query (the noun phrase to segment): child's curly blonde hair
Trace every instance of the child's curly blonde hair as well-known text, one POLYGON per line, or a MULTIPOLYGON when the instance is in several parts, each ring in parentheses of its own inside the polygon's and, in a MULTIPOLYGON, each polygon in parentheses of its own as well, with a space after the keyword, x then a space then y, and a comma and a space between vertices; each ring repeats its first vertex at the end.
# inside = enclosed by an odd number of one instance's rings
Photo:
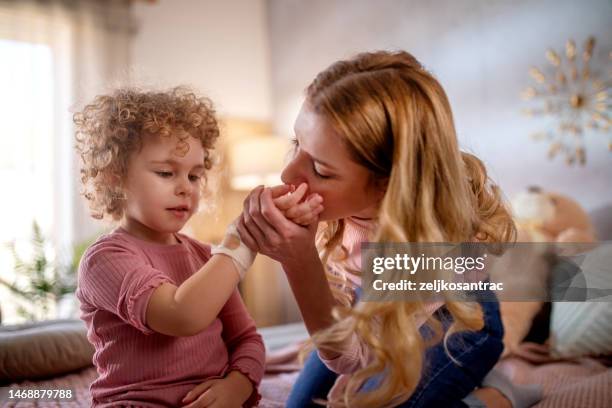
MULTIPOLYGON (((186 153, 189 147, 186 141, 190 136, 200 140, 205 152, 203 164, 206 170, 210 170, 213 164, 212 153, 213 146, 219 135, 219 128, 212 102, 209 98, 198 96, 192 89, 185 87, 176 87, 166 91, 153 91, 147 92, 133 88, 118 89, 107 95, 98 95, 91 104, 86 105, 82 111, 75 113, 73 120, 76 126, 76 148, 82 158, 81 179, 83 186, 83 195, 88 201, 92 216, 97 219, 109 217, 116 221, 122 218, 125 206, 122 182, 127 174, 128 160, 133 152, 140 149, 144 140, 158 135, 178 138, 176 151, 186 153)), ((201 189, 206 185, 203 181, 201 189)))

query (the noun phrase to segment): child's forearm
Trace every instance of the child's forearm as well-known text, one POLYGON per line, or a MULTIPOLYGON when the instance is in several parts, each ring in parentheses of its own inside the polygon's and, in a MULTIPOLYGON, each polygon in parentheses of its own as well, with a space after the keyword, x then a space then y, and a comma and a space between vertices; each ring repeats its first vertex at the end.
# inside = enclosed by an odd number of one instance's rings
POLYGON ((151 297, 147 309, 147 323, 151 329, 161 333, 176 336, 186 336, 195 335, 210 325, 214 320, 235 289, 239 281, 239 274, 231 258, 224 255, 214 255, 204 266, 178 287, 170 284, 164 284, 157 288, 151 297))

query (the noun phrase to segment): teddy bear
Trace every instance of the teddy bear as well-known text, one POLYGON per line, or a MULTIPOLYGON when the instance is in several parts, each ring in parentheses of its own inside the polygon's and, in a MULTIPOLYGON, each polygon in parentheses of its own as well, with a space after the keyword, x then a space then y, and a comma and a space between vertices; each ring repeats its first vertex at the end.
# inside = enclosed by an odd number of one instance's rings
POLYGON ((540 187, 532 186, 525 192, 518 194, 512 201, 513 218, 516 224, 518 233, 517 242, 546 242, 569 243, 588 243, 596 240, 593 226, 587 214, 576 201, 566 196, 556 193, 543 191, 540 187))
MULTIPOLYGON (((522 243, 534 242, 539 243, 591 243, 596 241, 593 225, 586 213, 576 201, 564 195, 546 191, 539 187, 534 186, 517 195, 511 202, 513 216, 517 229, 517 242, 522 243)), ((503 301, 503 297, 500 306, 500 311, 505 330, 503 342, 505 347, 503 356, 510 355, 530 332, 534 318, 540 315, 546 303, 542 300, 515 302, 503 301)), ((530 266, 522 270, 527 276, 531 286, 545 288, 551 266, 545 253, 547 245, 534 245, 525 249, 520 252, 522 264, 530 266)), ((509 263, 515 266, 517 262, 515 258, 509 263)), ((547 334, 547 326, 542 328, 547 334)), ((514 269, 512 273, 520 273, 514 269)), ((506 267, 508 271, 512 268, 506 267)))

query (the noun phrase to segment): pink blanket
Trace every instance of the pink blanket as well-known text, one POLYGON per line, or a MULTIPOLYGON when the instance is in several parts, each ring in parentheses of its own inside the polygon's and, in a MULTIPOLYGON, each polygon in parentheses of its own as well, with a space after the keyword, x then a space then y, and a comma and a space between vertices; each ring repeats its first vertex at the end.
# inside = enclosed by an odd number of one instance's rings
MULTIPOLYGON (((542 385, 544 390, 544 399, 534 407, 539 408, 612 408, 612 369, 595 359, 585 358, 575 360, 535 365, 516 357, 511 357, 499 363, 500 368, 511 375, 513 381, 523 384, 537 383, 542 385)), ((268 354, 266 374, 261 385, 262 400, 260 406, 266 408, 279 408, 285 406, 285 402, 298 373, 297 355, 298 345, 296 344, 268 354)), ((95 368, 91 367, 79 372, 43 381, 34 382, 28 381, 10 386, 49 388, 73 388, 77 394, 74 402, 59 404, 52 402, 34 402, 14 404, 6 403, 2 407, 88 407, 89 396, 88 385, 96 376, 95 368)))
POLYGON ((497 363, 505 372, 510 373, 513 381, 522 384, 541 384, 544 392, 544 399, 533 407, 538 408, 607 408, 612 407, 612 368, 606 366, 598 360, 590 358, 582 358, 571 361, 552 362, 540 365, 535 365, 517 357, 512 357, 497 363))

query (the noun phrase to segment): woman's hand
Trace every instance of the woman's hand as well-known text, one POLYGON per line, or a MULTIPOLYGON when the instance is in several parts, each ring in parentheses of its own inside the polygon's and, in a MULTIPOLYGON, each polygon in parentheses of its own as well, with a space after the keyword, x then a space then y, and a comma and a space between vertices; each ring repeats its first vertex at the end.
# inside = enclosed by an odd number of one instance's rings
MULTIPOLYGON (((267 188, 260 186, 253 190, 244 201, 243 213, 238 223, 237 228, 243 242, 250 248, 270 257, 284 265, 295 265, 301 263, 307 256, 307 259, 318 258, 315 242, 315 238, 318 222, 318 215, 322 209, 320 196, 310 195, 300 208, 296 209, 294 215, 306 209, 315 208, 319 209, 311 223, 307 226, 299 225, 287 218, 274 202, 275 199, 282 198, 288 191, 286 186, 267 188)), ((291 207, 296 208, 295 202, 287 200, 288 202, 280 202, 281 207, 286 207, 288 212, 291 207)), ((304 191, 308 188, 304 184, 299 186, 296 192, 304 191)), ((298 197, 297 193, 292 196, 298 197)))
POLYGON ((253 391, 253 386, 250 380, 244 375, 238 371, 232 371, 224 378, 210 379, 197 386, 187 394, 182 401, 185 405, 184 408, 208 407, 213 408, 241 408, 253 391))
MULTIPOLYGON (((258 187, 251 192, 244 202, 244 209, 237 227, 242 240, 249 247, 281 263, 299 307, 307 329, 311 335, 330 326, 334 321, 331 312, 336 303, 328 284, 325 271, 320 259, 315 243, 315 239, 318 223, 318 212, 315 221, 306 226, 299 225, 286 218, 273 200, 287 193, 277 194, 281 187, 266 188, 258 187)), ((296 191, 307 188, 300 186, 296 191)), ((280 202, 281 207, 286 203, 280 202)), ((317 204, 321 204, 320 197, 317 204)))

